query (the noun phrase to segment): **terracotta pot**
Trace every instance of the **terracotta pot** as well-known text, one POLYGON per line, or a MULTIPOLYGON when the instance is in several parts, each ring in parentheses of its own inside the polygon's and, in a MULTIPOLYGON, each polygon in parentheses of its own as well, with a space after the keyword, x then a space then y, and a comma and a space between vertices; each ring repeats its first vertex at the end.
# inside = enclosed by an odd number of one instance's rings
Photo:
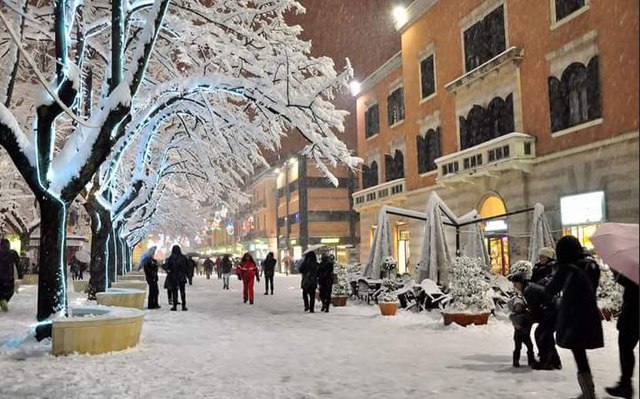
POLYGON ((383 316, 393 316, 395 315, 397 310, 398 304, 394 302, 390 303, 380 302, 378 305, 383 316))
POLYGON ((348 297, 346 296, 338 296, 336 297, 332 297, 332 299, 331 301, 333 306, 336 307, 342 307, 346 306, 347 301, 348 297))
POLYGON ((472 314, 460 313, 443 313, 444 323, 446 325, 453 323, 457 324, 464 327, 471 324, 479 325, 483 325, 487 324, 490 313, 489 312, 485 313, 472 314))

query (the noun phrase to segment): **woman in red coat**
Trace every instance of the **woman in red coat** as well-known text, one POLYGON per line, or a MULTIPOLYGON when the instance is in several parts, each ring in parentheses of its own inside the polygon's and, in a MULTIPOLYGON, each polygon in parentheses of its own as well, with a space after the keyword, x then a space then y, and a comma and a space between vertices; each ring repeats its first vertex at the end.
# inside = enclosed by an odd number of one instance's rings
POLYGON ((239 265, 238 264, 238 269, 242 279, 243 285, 243 296, 245 304, 249 300, 250 304, 254 304, 254 278, 257 278, 259 283, 258 269, 256 264, 250 253, 246 252, 243 256, 239 265))

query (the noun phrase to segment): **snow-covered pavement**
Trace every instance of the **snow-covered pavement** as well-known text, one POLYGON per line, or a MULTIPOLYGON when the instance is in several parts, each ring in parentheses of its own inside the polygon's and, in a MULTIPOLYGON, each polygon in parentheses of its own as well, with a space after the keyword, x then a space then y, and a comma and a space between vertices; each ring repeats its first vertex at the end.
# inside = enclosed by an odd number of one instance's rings
MULTIPOLYGON (((274 296, 263 296, 262 284, 256 289, 256 302, 253 306, 242 303, 241 283, 233 278, 230 291, 222 291, 222 280, 196 277, 187 292, 188 312, 169 312, 165 291, 161 291, 161 309, 147 312, 140 345, 128 351, 99 356, 77 355, 56 358, 48 354, 50 343, 36 343, 26 335, 35 313, 35 286, 24 287, 11 301, 9 313, 0 313, 0 398, 301 398, 570 398, 578 392, 573 361, 568 351, 560 350, 565 369, 558 371, 533 371, 527 367, 511 368, 512 330, 507 320, 490 319, 490 325, 464 328, 452 325, 445 328, 438 313, 400 313, 395 317, 380 317, 377 307, 350 303, 344 308, 332 308, 329 314, 303 312, 298 276, 276 276, 274 296)), ((605 323, 606 348, 588 352, 600 396, 604 397, 603 387, 615 382, 618 376, 616 332, 614 323, 605 323)), ((73 293, 71 301, 83 301, 81 296, 73 293)))

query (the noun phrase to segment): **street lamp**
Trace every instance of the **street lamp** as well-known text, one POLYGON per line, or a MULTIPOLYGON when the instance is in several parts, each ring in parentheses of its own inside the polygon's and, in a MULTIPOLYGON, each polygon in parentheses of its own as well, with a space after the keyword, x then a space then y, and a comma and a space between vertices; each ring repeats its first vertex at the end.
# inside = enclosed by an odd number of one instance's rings
POLYGON ((361 83, 355 80, 353 81, 351 81, 349 85, 352 96, 354 96, 358 95, 361 89, 361 83))
POLYGON ((408 18, 406 9, 402 6, 396 6, 393 10, 392 14, 395 21, 397 25, 403 25, 407 22, 408 18))

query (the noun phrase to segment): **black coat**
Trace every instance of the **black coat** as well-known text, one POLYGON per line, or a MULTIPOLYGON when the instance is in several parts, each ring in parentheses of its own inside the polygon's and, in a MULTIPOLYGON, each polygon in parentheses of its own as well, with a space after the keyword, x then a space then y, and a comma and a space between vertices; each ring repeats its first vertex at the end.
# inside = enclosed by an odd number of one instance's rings
POLYGON ((262 262, 263 272, 266 277, 273 277, 275 272, 275 266, 277 262, 274 258, 267 258, 262 262))
POLYGON ((310 258, 306 258, 302 263, 299 270, 302 275, 301 288, 306 289, 314 289, 317 287, 318 279, 318 264, 316 260, 310 258))
POLYGON ((325 287, 325 288, 333 286, 333 281, 334 263, 329 260, 325 260, 320 263, 318 270, 318 283, 321 287, 325 287))
POLYGON ((222 267, 221 269, 222 273, 226 274, 232 272, 233 265, 230 259, 228 258, 222 260, 222 267))
POLYGON ((181 285, 186 284, 187 278, 188 264, 188 259, 183 255, 172 255, 165 261, 165 268, 167 272, 167 279, 164 285, 169 289, 177 289, 181 285))
POLYGON ((624 293, 623 295, 621 312, 618 319, 617 325, 617 329, 621 331, 624 330, 628 330, 634 328, 637 330, 640 323, 639 294, 639 285, 621 275, 617 277, 617 282, 624 287, 624 293))
POLYGON ((536 322, 548 322, 553 323, 556 316, 556 305, 553 297, 546 292, 544 287, 535 283, 528 283, 523 292, 523 296, 526 302, 529 311, 535 323, 536 322))
POLYGON ((20 259, 17 252, 9 249, 5 251, 0 251, 0 300, 9 300, 13 295, 15 286, 14 284, 15 278, 22 278, 20 265, 19 263, 20 259), (15 275, 15 269, 18 273, 18 276, 15 275))
POLYGON ((559 346, 568 349, 592 349, 604 347, 602 324, 596 298, 596 293, 600 276, 599 266, 592 259, 578 259, 574 264, 560 264, 558 270, 551 281, 545 289, 548 294, 555 295, 562 291, 562 296, 556 321, 556 339, 559 346))
POLYGON ((187 267, 186 272, 187 277, 191 278, 194 276, 194 272, 196 267, 196 263, 193 259, 189 258, 187 258, 187 267))
POLYGON ((531 282, 545 286, 549 283, 553 276, 554 271, 555 263, 554 261, 550 261, 545 264, 539 263, 539 262, 535 264, 532 270, 531 282))
POLYGON ((147 258, 143 263, 143 269, 145 274, 145 278, 147 283, 151 284, 158 281, 158 264, 156 260, 151 258, 147 258))

